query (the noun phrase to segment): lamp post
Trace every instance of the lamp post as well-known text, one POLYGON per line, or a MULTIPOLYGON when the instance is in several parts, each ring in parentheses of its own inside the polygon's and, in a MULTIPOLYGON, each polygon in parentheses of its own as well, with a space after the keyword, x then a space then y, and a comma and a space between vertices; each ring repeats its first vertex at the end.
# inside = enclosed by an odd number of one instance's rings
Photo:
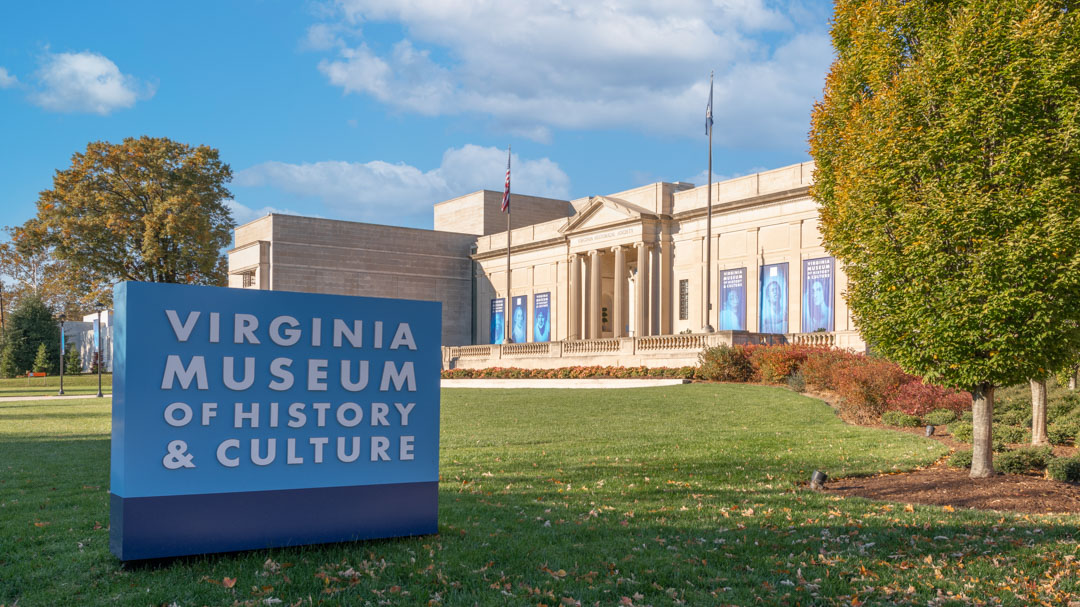
POLYGON ((65 395, 63 385, 65 354, 65 329, 64 325, 66 318, 65 314, 61 313, 59 317, 61 333, 60 344, 60 383, 58 395, 65 395))
POLYGON ((104 306, 100 302, 96 304, 97 310, 97 358, 96 358, 98 381, 98 388, 97 397, 103 397, 102 388, 102 365, 103 361, 102 342, 102 336, 103 328, 101 324, 101 311, 104 306))

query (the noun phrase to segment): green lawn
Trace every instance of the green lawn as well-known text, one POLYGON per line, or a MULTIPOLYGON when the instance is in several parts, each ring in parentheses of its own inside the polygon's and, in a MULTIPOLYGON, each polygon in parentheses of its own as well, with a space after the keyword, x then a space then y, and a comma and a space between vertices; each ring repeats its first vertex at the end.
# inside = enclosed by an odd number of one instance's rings
MULTIPOLYGON (((0 397, 27 396, 50 396, 58 394, 59 384, 59 375, 40 378, 28 378, 0 379, 0 397)), ((98 383, 97 375, 84 374, 75 376, 64 375, 64 386, 65 394, 74 395, 84 394, 97 395, 98 383)), ((103 393, 107 394, 111 393, 112 374, 103 374, 101 380, 103 393)))
POLYGON ((964 511, 836 498, 808 491, 801 485, 817 467, 835 477, 927 465, 945 454, 940 444, 914 435, 844 426, 826 405, 782 389, 740 385, 696 385, 628 390, 443 390, 440 532, 437 536, 187 558, 124 567, 108 553, 108 402, 92 400, 0 404, 0 605, 274 605, 453 605, 893 605, 1038 604, 1063 605, 1080 597, 1077 516, 1030 516, 964 511))

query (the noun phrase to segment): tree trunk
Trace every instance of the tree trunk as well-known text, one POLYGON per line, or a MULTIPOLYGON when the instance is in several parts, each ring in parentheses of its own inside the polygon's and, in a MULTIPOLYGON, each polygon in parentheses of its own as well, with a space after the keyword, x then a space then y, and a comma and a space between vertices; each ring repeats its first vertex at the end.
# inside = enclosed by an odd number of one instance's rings
POLYGON ((992 477, 995 473, 992 461, 993 456, 992 447, 992 422, 994 386, 989 383, 980 383, 972 390, 973 406, 973 449, 972 464, 970 474, 970 478, 985 478, 992 477))
POLYGON ((1072 366, 1069 378, 1068 385, 1068 389, 1074 391, 1077 389, 1077 385, 1078 373, 1080 370, 1077 366, 1072 366))
POLYGON ((1032 410, 1032 445, 1043 445, 1048 444, 1047 431, 1047 402, 1046 379, 1030 379, 1032 410))

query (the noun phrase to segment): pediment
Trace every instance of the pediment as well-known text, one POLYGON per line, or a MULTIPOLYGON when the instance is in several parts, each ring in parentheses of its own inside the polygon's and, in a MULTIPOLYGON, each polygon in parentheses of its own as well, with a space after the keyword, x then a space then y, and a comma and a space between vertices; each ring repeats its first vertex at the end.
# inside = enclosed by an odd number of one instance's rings
POLYGON ((570 218, 565 226, 559 230, 565 234, 589 230, 593 228, 635 220, 648 219, 656 219, 656 215, 641 207, 620 199, 604 196, 597 196, 592 198, 588 206, 579 213, 570 218))

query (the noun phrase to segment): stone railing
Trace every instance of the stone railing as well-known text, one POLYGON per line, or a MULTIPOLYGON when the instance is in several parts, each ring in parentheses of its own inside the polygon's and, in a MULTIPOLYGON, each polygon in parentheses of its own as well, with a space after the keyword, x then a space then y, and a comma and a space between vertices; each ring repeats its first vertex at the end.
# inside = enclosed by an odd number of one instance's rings
POLYGON ((505 344, 501 346, 502 356, 545 356, 549 354, 550 348, 550 344, 545 342, 535 343, 517 343, 505 344))
POLYGON ((489 345, 471 345, 469 346, 456 346, 447 348, 443 348, 444 352, 444 358, 448 355, 454 358, 491 358, 493 346, 489 345))
POLYGON ((811 333, 805 333, 791 334, 787 336, 788 342, 799 345, 803 345, 825 347, 832 347, 836 345, 836 334, 828 332, 815 332, 811 333))
POLYGON ((615 338, 610 339, 599 339, 567 341, 563 342, 562 351, 564 355, 575 354, 588 354, 615 353, 621 350, 620 344, 621 339, 615 338))
POLYGON ((857 331, 848 331, 831 333, 765 334, 740 331, 724 331, 708 334, 686 334, 530 343, 480 345, 443 347, 443 369, 507 366, 530 368, 551 368, 592 365, 615 366, 691 366, 697 364, 701 350, 719 345, 775 345, 789 343, 812 346, 845 348, 857 351, 865 351, 865 345, 857 331))
POLYGON ((635 351, 674 350, 692 350, 699 351, 707 347, 709 334, 679 334, 676 335, 652 336, 637 338, 635 351))

